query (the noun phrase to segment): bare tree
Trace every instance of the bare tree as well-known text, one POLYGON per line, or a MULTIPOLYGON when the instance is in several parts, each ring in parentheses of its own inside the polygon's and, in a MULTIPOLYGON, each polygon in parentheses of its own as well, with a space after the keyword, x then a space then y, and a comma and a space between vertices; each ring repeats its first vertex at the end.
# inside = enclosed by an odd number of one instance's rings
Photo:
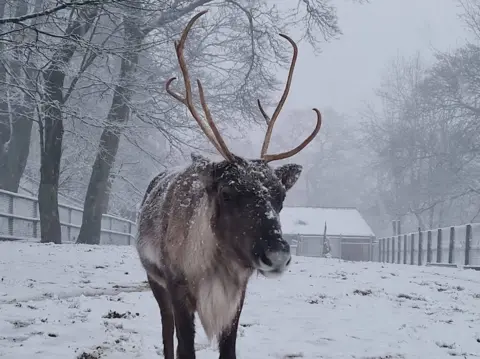
MULTIPOLYGON (((277 54, 284 45, 271 35, 289 24, 289 20, 294 14, 280 14, 263 2, 251 2, 244 5, 232 0, 218 3, 211 3, 216 11, 215 22, 204 29, 209 33, 216 28, 225 28, 225 35, 211 40, 204 35, 201 39, 197 54, 193 54, 200 65, 213 67, 218 74, 224 65, 230 75, 237 75, 236 79, 237 83, 222 83, 217 81, 216 86, 205 86, 216 89, 216 96, 209 94, 209 98, 219 97, 221 105, 213 108, 221 113, 230 108, 231 113, 222 117, 231 117, 234 113, 247 119, 257 117, 258 113, 254 111, 254 95, 269 103, 264 91, 275 84, 274 77, 267 69, 265 65, 271 62, 258 51, 266 52, 271 51, 277 54), (209 64, 202 64, 200 53, 207 58, 212 58, 209 64), (234 61, 241 64, 239 70, 226 63, 234 61), (246 52, 236 50, 244 46, 246 52), (216 55, 209 49, 216 49, 216 55)), ((111 172, 114 165, 122 133, 130 120, 132 107, 134 80, 132 75, 136 73, 142 48, 148 36, 159 36, 151 33, 160 29, 168 33, 171 26, 178 27, 178 21, 200 6, 208 5, 211 1, 195 1, 180 5, 181 2, 175 2, 174 6, 160 10, 158 16, 146 22, 141 10, 133 14, 127 11, 123 17, 125 51, 120 69, 119 85, 115 88, 111 108, 102 133, 85 200, 82 226, 77 242, 97 244, 100 240, 101 215, 107 211, 111 184, 111 172)), ((314 45, 318 42, 317 37, 311 34, 315 28, 328 39, 339 33, 334 8, 325 5, 321 0, 314 2, 299 2, 306 6, 303 15, 295 22, 300 24, 305 21, 305 35, 314 45)), ((141 9, 145 4, 139 0, 132 8, 141 9)), ((198 65, 196 73, 206 73, 205 69, 198 65)), ((282 64, 287 59, 282 57, 282 64)))
POLYGON ((65 31, 64 39, 60 44, 58 49, 53 55, 50 64, 43 73, 44 87, 44 95, 39 124, 41 147, 41 165, 40 169, 39 204, 41 235, 41 242, 61 243, 61 231, 58 207, 58 190, 64 130, 62 108, 65 102, 63 90, 66 76, 65 67, 71 60, 79 43, 71 40, 83 37, 91 28, 99 12, 99 7, 72 9, 72 16, 65 31))
MULTIPOLYGON (((0 39, 0 52, 2 56, 0 60, 0 179, 0 188, 8 191, 17 192, 21 177, 25 168, 29 152, 29 146, 35 110, 34 102, 35 94, 35 74, 32 63, 34 55, 31 48, 19 45, 11 45, 4 39, 0 39)), ((29 4, 27 0, 18 0, 15 7, 9 6, 9 10, 14 11, 16 17, 22 17, 28 12, 29 4)), ((3 0, 0 3, 0 18, 4 15, 7 8, 7 2, 3 0)), ((41 8, 44 0, 35 0, 34 12, 41 8)), ((22 27, 17 24, 10 27, 14 31, 22 27)), ((9 41, 14 41, 13 37, 9 35, 9 41)), ((24 41, 31 41, 31 37, 27 37, 24 41)), ((35 19, 30 23, 33 27, 35 19)), ((0 24, 0 32, 4 28, 0 24)))
POLYGON ((423 211, 422 205, 416 201, 421 200, 425 197, 419 197, 420 183, 425 156, 423 143, 425 122, 419 111, 417 98, 414 96, 414 92, 424 78, 425 70, 418 53, 413 59, 398 58, 394 60, 385 75, 381 88, 376 91, 381 104, 380 112, 371 107, 364 113, 367 119, 365 129, 366 140, 376 154, 375 169, 383 174, 380 178, 378 191, 385 202, 392 218, 397 219, 411 213, 416 214, 419 221, 418 226, 424 226, 419 214, 423 211))
MULTIPOLYGON (((29 20, 36 19, 40 17, 44 17, 55 13, 65 9, 89 5, 98 5, 105 2, 102 0, 87 0, 85 1, 78 1, 64 2, 60 4, 47 9, 41 10, 41 8, 35 8, 32 13, 22 12, 23 13, 18 13, 13 17, 4 17, 4 13, 0 13, 0 25, 10 23, 16 24, 20 24, 24 26, 29 26, 25 23, 29 20)), ((27 3, 24 1, 19 1, 22 3, 27 3)), ((3 3, 7 3, 4 0, 3 3)))
POLYGON ((478 101, 480 52, 474 45, 468 45, 451 53, 438 54, 436 63, 429 68, 419 66, 418 57, 403 62, 391 72, 383 91, 379 93, 382 104, 381 113, 370 111, 366 128, 366 138, 376 155, 374 164, 379 177, 377 189, 392 219, 404 218, 404 228, 415 229, 419 227, 423 229, 444 225, 448 217, 448 225, 466 221, 474 215, 470 206, 465 206, 476 193, 479 168, 480 143, 478 140, 480 133, 478 101))
POLYGON ((183 26, 184 18, 200 7, 209 7, 208 21, 199 22, 199 31, 192 35, 192 43, 185 55, 192 64, 192 76, 199 78, 211 91, 206 93, 221 130, 228 134, 241 133, 247 124, 258 123, 262 117, 255 105, 258 98, 267 106, 278 100, 270 97, 279 87, 276 77, 276 68, 285 66, 290 59, 283 50, 288 45, 277 35, 295 28, 302 30, 301 41, 306 40, 317 49, 322 42, 336 37, 340 32, 334 7, 324 0, 298 2, 298 7, 281 9, 267 1, 147 0, 72 1, 59 3, 45 0, 0 1, 0 188, 17 191, 22 180, 38 184, 42 242, 61 242, 61 228, 58 207, 59 194, 67 195, 74 200, 85 200, 85 211, 80 242, 98 243, 101 215, 108 210, 134 217, 135 209, 150 178, 159 169, 181 161, 186 151, 192 149, 211 150, 182 108, 168 99, 164 89, 164 80, 178 72, 172 40, 183 26))

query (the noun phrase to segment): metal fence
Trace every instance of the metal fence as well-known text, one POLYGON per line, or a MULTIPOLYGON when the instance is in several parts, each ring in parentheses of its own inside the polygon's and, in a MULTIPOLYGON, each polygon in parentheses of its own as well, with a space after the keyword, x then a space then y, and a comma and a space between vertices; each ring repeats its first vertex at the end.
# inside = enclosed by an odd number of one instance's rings
MULTIPOLYGON (((3 190, 0 190, 0 240, 19 240, 35 242, 40 240, 40 224, 37 198, 3 190)), ((102 218, 101 231, 101 244, 107 244, 128 245, 133 244, 133 240, 136 232, 136 224, 129 220, 120 217, 104 214, 102 218)), ((67 243, 75 242, 78 236, 82 221, 83 209, 74 206, 63 204, 59 204, 59 211, 62 235, 62 242, 67 243)))
POLYGON ((425 264, 430 265, 480 267, 480 223, 448 227, 397 235, 379 239, 377 260, 381 262, 417 265, 421 265, 425 264))

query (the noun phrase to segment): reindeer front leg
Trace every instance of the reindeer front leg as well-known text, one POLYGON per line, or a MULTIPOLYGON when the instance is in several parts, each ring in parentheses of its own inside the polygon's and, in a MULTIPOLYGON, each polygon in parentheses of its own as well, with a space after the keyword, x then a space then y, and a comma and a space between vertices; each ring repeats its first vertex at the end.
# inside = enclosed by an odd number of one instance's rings
POLYGON ((238 309, 236 314, 233 320, 231 327, 223 332, 220 336, 219 341, 219 352, 220 354, 219 359, 236 359, 236 342, 239 320, 243 307, 246 289, 244 286, 242 293, 238 309))
POLYGON ((195 359, 195 348, 194 344, 195 336, 194 309, 192 297, 186 284, 182 283, 175 283, 169 286, 173 307, 177 341, 177 359, 195 359))

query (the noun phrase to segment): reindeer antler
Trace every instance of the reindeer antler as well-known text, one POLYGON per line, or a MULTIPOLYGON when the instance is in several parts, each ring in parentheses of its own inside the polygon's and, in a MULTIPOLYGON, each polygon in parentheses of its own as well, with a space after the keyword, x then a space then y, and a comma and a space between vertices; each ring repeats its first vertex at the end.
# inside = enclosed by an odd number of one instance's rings
POLYGON ((196 20, 208 12, 208 10, 204 10, 193 17, 186 26, 179 42, 175 42, 175 48, 180 68, 184 79, 185 91, 185 97, 182 96, 170 89, 170 84, 177 78, 175 77, 168 80, 166 84, 166 91, 177 100, 186 106, 204 133, 220 154, 228 161, 232 162, 234 161, 234 157, 227 147, 214 122, 205 99, 203 88, 200 80, 197 80, 197 84, 199 92, 200 100, 207 121, 210 128, 208 128, 198 112, 197 111, 193 102, 191 84, 189 74, 183 52, 186 39, 192 27, 196 20))
POLYGON ((257 102, 259 109, 267 124, 267 129, 263 145, 261 151, 261 157, 264 161, 269 162, 276 160, 284 159, 295 155, 308 145, 315 137, 318 133, 321 127, 322 120, 320 111, 314 107, 313 111, 317 113, 317 123, 315 128, 311 134, 300 145, 289 151, 278 154, 268 155, 267 152, 269 146, 274 125, 280 113, 287 98, 290 88, 294 70, 298 53, 298 49, 296 44, 289 36, 282 34, 278 34, 289 42, 293 48, 293 55, 291 63, 285 88, 281 98, 271 118, 265 112, 259 100, 257 102))
MULTIPOLYGON (((201 82, 197 79, 197 83, 201 105, 205 114, 209 127, 207 127, 203 119, 197 111, 193 102, 191 84, 188 70, 183 53, 186 39, 194 23, 209 10, 204 10, 196 15, 189 21, 182 34, 180 41, 175 43, 175 48, 180 68, 184 79, 185 91, 185 97, 184 97, 170 89, 170 85, 177 77, 173 77, 166 82, 166 91, 177 100, 186 106, 204 133, 220 154, 229 162, 233 162, 235 158, 228 148, 213 120, 211 113, 206 102, 205 96, 201 82)), ((279 35, 289 41, 292 46, 294 51, 285 88, 281 98, 273 114, 271 120, 263 109, 259 100, 257 102, 260 110, 268 126, 261 152, 261 159, 267 162, 288 158, 299 152, 309 144, 319 132, 322 123, 321 114, 317 108, 312 109, 317 113, 317 123, 315 128, 311 134, 300 145, 289 151, 278 154, 267 155, 267 152, 271 137, 274 125, 282 109, 288 95, 295 66, 298 52, 297 44, 291 38, 283 34, 279 35)))

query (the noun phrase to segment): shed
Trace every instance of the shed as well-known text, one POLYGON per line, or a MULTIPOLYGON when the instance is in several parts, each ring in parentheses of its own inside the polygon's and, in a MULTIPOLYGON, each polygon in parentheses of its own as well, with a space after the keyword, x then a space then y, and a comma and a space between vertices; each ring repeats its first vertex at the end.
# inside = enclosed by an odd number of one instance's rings
POLYGON ((372 253, 371 245, 375 237, 375 235, 371 228, 356 208, 352 207, 286 207, 281 211, 280 217, 284 236, 292 246, 296 244, 296 251, 297 255, 309 256, 323 256, 323 235, 326 223, 326 235, 330 243, 332 257, 358 261, 366 260, 370 260, 372 253))

